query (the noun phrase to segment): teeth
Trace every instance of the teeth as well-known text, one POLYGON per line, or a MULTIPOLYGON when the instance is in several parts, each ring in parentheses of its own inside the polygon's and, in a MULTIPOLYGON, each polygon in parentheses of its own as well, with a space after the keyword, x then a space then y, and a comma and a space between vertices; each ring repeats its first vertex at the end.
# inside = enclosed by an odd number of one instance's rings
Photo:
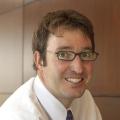
POLYGON ((78 83, 84 79, 80 78, 78 79, 73 78, 70 78, 66 79, 66 80, 73 83, 78 83))

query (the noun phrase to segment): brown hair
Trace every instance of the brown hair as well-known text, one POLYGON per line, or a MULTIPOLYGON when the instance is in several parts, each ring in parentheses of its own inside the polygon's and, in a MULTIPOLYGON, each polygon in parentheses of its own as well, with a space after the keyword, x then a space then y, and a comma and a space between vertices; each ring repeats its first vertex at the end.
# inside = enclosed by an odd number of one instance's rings
MULTIPOLYGON (((46 65, 46 50, 47 46, 48 38, 50 34, 51 33, 55 34, 56 30, 60 27, 63 27, 67 29, 79 29, 91 40, 93 52, 95 50, 94 35, 93 26, 90 20, 85 16, 74 10, 58 10, 56 11, 50 12, 45 16, 44 16, 39 25, 37 31, 34 33, 32 45, 33 54, 35 51, 39 51, 40 54, 43 61, 43 64, 46 65)), ((36 70, 36 68, 35 64, 33 65, 35 70, 36 70)))

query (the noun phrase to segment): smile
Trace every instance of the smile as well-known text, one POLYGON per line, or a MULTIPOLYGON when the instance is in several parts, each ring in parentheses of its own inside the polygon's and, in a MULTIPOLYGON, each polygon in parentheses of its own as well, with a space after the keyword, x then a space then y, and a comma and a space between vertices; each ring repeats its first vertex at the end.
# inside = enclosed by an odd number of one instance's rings
POLYGON ((81 78, 77 79, 79 78, 65 78, 66 81, 76 84, 81 82, 85 79, 81 78))

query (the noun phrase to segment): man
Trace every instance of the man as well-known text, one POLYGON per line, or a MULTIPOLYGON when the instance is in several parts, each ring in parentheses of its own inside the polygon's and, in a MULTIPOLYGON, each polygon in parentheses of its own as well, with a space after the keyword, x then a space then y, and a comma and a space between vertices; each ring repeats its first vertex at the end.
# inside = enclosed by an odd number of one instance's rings
POLYGON ((87 89, 87 83, 91 80, 93 71, 94 63, 99 53, 95 52, 94 34, 92 25, 88 18, 74 10, 59 10, 47 14, 42 20, 35 34, 34 33, 33 43, 34 65, 34 69, 36 70, 37 76, 31 79, 17 90, 1 107, 0 113, 1 115, 1 120, 74 120, 102 120, 100 113, 90 93, 87 89), (69 115, 67 114, 67 110, 69 110, 69 115))

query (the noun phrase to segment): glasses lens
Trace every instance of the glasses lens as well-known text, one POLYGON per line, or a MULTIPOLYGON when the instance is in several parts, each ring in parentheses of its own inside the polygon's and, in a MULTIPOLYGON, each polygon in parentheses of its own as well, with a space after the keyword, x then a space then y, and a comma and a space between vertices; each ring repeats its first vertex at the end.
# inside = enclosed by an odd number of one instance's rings
POLYGON ((80 55, 81 60, 96 60, 98 54, 95 52, 90 51, 88 52, 81 52, 80 55))
POLYGON ((67 60, 65 61, 69 60, 68 61, 73 59, 75 55, 75 54, 69 51, 60 51, 56 53, 58 58, 58 59, 63 60, 67 60))

